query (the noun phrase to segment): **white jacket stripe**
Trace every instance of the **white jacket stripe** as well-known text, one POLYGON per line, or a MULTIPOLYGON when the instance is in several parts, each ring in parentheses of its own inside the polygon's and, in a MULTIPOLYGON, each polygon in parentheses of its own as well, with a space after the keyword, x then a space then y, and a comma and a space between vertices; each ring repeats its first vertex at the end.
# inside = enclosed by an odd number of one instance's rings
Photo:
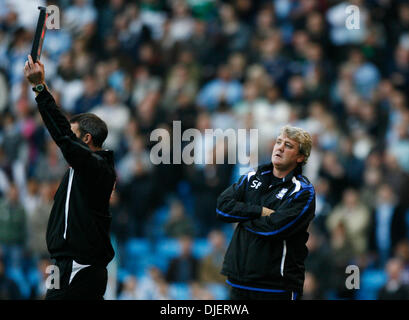
POLYGON ((65 205, 65 222, 64 234, 63 236, 65 240, 66 238, 66 236, 68 219, 69 203, 70 195, 72 184, 74 173, 74 169, 71 167, 70 166, 69 178, 67 192, 66 200, 65 205))

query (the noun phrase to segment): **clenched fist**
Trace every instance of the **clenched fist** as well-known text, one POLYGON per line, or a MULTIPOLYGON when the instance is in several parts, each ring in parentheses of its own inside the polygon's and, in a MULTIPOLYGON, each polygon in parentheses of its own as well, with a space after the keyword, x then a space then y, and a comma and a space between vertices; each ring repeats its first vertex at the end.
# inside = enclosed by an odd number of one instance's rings
POLYGON ((44 65, 38 60, 35 64, 33 61, 31 55, 28 55, 28 61, 26 61, 24 68, 24 74, 27 79, 32 86, 35 86, 39 84, 44 84, 45 80, 44 71, 44 65))

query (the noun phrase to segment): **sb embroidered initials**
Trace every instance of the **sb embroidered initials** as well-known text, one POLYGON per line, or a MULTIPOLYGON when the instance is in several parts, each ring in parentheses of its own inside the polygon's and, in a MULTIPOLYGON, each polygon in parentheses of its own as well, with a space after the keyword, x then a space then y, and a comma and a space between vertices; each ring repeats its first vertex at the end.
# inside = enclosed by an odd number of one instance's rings
POLYGON ((261 186, 262 183, 256 180, 255 179, 252 183, 251 187, 257 189, 261 186))

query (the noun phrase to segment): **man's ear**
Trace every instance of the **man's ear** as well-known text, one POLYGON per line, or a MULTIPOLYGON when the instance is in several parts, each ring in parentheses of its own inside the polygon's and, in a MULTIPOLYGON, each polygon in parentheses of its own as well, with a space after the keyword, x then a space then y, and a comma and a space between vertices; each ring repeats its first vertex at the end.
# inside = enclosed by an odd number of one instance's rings
POLYGON ((91 134, 87 133, 86 133, 83 138, 83 140, 88 146, 88 144, 92 144, 92 138, 91 134))
POLYGON ((305 155, 300 155, 297 159, 297 163, 301 163, 304 162, 305 158, 305 155))

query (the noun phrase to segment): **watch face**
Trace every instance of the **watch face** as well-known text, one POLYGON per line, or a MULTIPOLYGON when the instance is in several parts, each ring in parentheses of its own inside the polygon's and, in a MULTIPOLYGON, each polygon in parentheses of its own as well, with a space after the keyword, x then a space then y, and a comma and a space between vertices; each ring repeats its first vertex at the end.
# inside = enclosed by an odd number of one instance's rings
POLYGON ((35 88, 34 86, 32 90, 38 93, 40 93, 42 90, 43 92, 43 90, 45 86, 43 84, 39 84, 35 86, 35 88))

